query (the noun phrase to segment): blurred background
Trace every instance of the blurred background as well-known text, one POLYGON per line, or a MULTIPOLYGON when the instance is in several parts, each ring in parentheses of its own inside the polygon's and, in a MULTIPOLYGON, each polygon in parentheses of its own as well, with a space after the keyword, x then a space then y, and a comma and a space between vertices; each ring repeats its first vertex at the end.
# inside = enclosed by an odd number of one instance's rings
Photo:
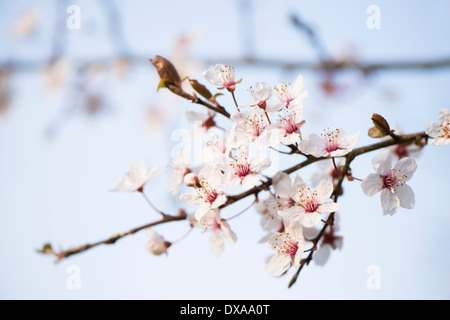
MULTIPOLYGON (((186 110, 206 111, 162 89, 157 92, 159 77, 149 60, 160 54, 172 61, 182 76, 190 76, 206 84, 200 75, 211 64, 222 63, 235 66, 237 78, 244 78, 235 93, 240 103, 251 102, 247 88, 258 80, 270 83, 291 82, 302 73, 309 96, 304 102, 305 133, 321 132, 325 128, 343 127, 349 134, 361 130, 357 147, 376 142, 367 135, 373 113, 380 113, 394 126, 406 133, 421 132, 430 122, 436 122, 441 108, 449 108, 450 56, 450 2, 443 0, 422 2, 346 0, 336 1, 274 1, 258 0, 210 1, 122 1, 5 0, 0 3, 0 299, 450 299, 449 221, 448 195, 450 176, 448 165, 450 147, 427 146, 417 158, 418 169, 410 183, 416 194, 416 207, 412 210, 401 209, 395 216, 382 216, 379 194, 371 198, 364 195, 358 182, 345 182, 338 223, 344 246, 332 252, 324 267, 313 262, 304 268, 296 285, 287 289, 293 270, 279 278, 271 277, 264 272, 264 260, 273 253, 258 241, 263 235, 259 214, 253 209, 229 222, 239 239, 235 245, 226 244, 224 255, 214 260, 209 250, 209 234, 194 230, 186 238, 170 247, 167 256, 153 256, 146 249, 147 236, 144 231, 125 238, 113 245, 98 247, 55 264, 55 258, 35 252, 47 242, 64 249, 97 241, 160 218, 138 193, 115 193, 109 191, 135 161, 144 161, 149 168, 160 163, 161 169, 145 188, 145 192, 162 211, 175 213, 182 205, 164 188, 172 173, 169 164, 179 143, 179 132, 190 132, 194 127, 185 117, 186 110), (79 271, 80 287, 75 289, 67 284, 74 269, 79 271), (377 288, 369 285, 375 269, 379 279, 377 288)), ((178 240, 189 229, 186 221, 157 226, 155 230, 170 241, 178 240)), ((372 172, 371 153, 360 157, 352 165, 354 177, 363 178, 372 172)), ((282 155, 268 173, 272 174, 295 163, 298 159, 282 155)), ((251 198, 224 209, 223 215, 228 217, 250 204, 251 198)), ((218 102, 234 112, 231 98, 225 94, 218 102)), ((311 165, 300 173, 307 180, 318 168, 311 165)))

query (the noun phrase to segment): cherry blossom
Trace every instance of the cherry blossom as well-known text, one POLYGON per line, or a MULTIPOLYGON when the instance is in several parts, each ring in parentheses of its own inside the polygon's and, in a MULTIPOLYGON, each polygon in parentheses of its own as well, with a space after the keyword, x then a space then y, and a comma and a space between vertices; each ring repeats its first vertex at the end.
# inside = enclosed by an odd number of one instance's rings
POLYGON ((259 172, 260 173, 271 166, 271 159, 261 153, 251 158, 250 150, 248 145, 244 145, 236 149, 235 156, 227 157, 227 165, 222 168, 229 176, 230 184, 233 185, 241 184, 244 190, 248 190, 254 187, 260 180, 259 172))
POLYGON ((211 210, 216 209, 226 202, 227 198, 221 191, 230 185, 229 181, 226 180, 226 176, 220 170, 213 166, 208 165, 200 170, 198 177, 200 186, 195 186, 179 196, 181 200, 191 205, 198 205, 199 207, 195 213, 195 217, 198 221, 207 213, 211 210))
POLYGON ((359 135, 359 131, 352 135, 346 135, 342 129, 331 130, 327 129, 329 130, 324 130, 324 133, 320 136, 316 134, 311 134, 307 136, 302 140, 300 144, 299 149, 302 153, 316 157, 336 157, 343 156, 350 152, 356 143, 358 139, 359 135))
POLYGON ((201 154, 201 161, 211 164, 226 165, 227 161, 227 156, 231 149, 227 147, 227 138, 229 134, 228 130, 225 135, 226 136, 222 135, 214 134, 211 139, 206 142, 206 145, 201 154))
POLYGON ((160 255, 167 252, 168 247, 170 247, 171 243, 164 240, 165 239, 152 229, 147 227, 146 231, 149 238, 149 240, 147 243, 147 248, 152 254, 156 255, 160 255))
POLYGON ((398 211, 400 207, 408 209, 414 208, 415 202, 415 196, 412 188, 405 183, 411 179, 417 167, 415 160, 411 157, 406 157, 399 160, 396 165, 392 169, 392 153, 386 149, 379 152, 372 160, 372 165, 376 172, 371 174, 364 179, 361 184, 362 190, 366 195, 371 196, 381 191, 380 199, 384 215, 392 215, 398 211))
POLYGON ((272 89, 269 84, 268 84, 264 82, 258 82, 254 84, 256 85, 249 87, 249 91, 254 100, 254 102, 247 104, 241 105, 240 108, 250 107, 257 106, 262 109, 269 112, 272 110, 267 110, 267 102, 272 96, 272 89))
POLYGON ((260 149, 276 146, 280 143, 279 135, 277 131, 278 130, 276 126, 269 123, 263 110, 259 108, 252 108, 248 111, 236 112, 232 114, 230 118, 233 122, 233 126, 228 141, 228 147, 237 148, 251 141, 260 149))
POLYGON ((143 191, 143 188, 151 176, 152 177, 159 169, 159 165, 157 165, 148 172, 145 164, 141 162, 136 162, 131 165, 129 170, 122 179, 116 182, 115 187, 110 191, 121 191, 126 192, 143 191))
POLYGON ((301 257, 304 251, 305 241, 302 230, 301 224, 297 222, 293 222, 286 227, 287 231, 273 234, 269 240, 269 248, 276 251, 276 254, 269 259, 266 264, 265 269, 267 273, 273 276, 280 276, 291 267, 297 267, 300 263, 301 257))
POLYGON ((203 72, 203 76, 206 80, 219 87, 218 89, 226 89, 232 93, 235 89, 237 84, 238 84, 243 80, 241 79, 236 82, 234 68, 223 64, 215 64, 217 65, 210 66, 207 70, 203 72))
POLYGON ((300 128, 305 124, 305 120, 302 120, 303 108, 300 104, 299 106, 291 106, 287 108, 283 109, 284 115, 280 117, 278 124, 278 128, 280 129, 280 141, 282 144, 289 145, 296 143, 301 137, 300 128))
POLYGON ((340 204, 327 201, 333 193, 333 183, 328 180, 321 180, 314 190, 297 175, 293 187, 291 188, 290 195, 295 203, 288 208, 283 208, 277 212, 282 217, 285 224, 289 224, 293 220, 298 221, 305 227, 309 228, 315 226, 321 219, 321 214, 326 214, 334 212, 340 208, 340 204))
POLYGON ((293 105, 296 106, 302 106, 302 100, 308 96, 308 92, 303 90, 304 88, 303 83, 303 79, 302 75, 298 75, 296 79, 292 85, 284 83, 277 84, 274 89, 274 95, 280 102, 273 106, 271 106, 271 110, 280 110, 284 107, 288 107, 293 105))
POLYGON ((215 209, 208 212, 199 220, 197 226, 205 231, 211 232, 210 241, 210 249, 213 257, 217 258, 223 254, 224 248, 224 238, 233 245, 237 240, 237 236, 231 229, 227 221, 220 218, 219 210, 215 209))
POLYGON ((434 139, 430 139, 430 143, 436 146, 440 146, 445 145, 450 143, 450 111, 446 109, 442 109, 439 114, 439 123, 433 123, 427 126, 426 131, 427 134, 434 139))

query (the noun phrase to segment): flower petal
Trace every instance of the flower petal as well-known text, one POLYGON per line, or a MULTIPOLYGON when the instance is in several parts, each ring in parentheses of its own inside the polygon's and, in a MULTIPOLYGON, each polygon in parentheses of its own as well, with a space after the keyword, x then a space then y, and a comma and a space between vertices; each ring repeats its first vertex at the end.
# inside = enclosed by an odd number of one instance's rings
POLYGON ((384 215, 388 215, 386 214, 392 215, 398 211, 400 207, 400 201, 398 197, 395 193, 393 193, 388 189, 384 189, 381 193, 380 197, 382 206, 383 212, 384 215))
POLYGON ((276 254, 270 258, 266 264, 265 269, 268 274, 274 276, 279 276, 283 274, 290 266, 291 262, 290 256, 288 255, 280 254, 276 254))
POLYGON ((401 187, 397 188, 395 192, 397 195, 400 201, 400 206, 407 209, 413 209, 415 205, 415 196, 414 192, 410 186, 405 184, 401 187))
POLYGON ((395 165, 394 169, 400 171, 402 175, 405 175, 405 178, 401 181, 408 181, 412 177, 414 173, 417 168, 416 162, 415 162, 414 158, 410 157, 407 157, 400 159, 396 165, 395 165))
POLYGON ((378 192, 382 191, 383 187, 383 181, 380 177, 380 175, 376 173, 373 173, 368 176, 361 182, 361 186, 364 193, 368 196, 372 196, 378 192))

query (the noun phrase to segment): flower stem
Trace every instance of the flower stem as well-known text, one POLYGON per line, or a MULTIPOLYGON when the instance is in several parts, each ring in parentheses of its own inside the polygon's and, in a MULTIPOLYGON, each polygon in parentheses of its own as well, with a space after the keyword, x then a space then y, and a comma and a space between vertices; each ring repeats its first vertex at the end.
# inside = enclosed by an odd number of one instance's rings
POLYGON ((240 110, 237 103, 235 96, 234 91, 230 91, 234 102, 238 112, 240 112, 240 110))

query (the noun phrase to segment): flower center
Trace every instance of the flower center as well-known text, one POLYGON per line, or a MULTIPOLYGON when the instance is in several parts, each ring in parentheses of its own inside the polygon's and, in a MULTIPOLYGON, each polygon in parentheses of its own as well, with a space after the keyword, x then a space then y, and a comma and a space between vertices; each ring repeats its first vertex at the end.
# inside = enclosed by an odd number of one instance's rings
POLYGON ((438 137, 443 138, 450 139, 450 120, 448 120, 440 124, 440 129, 438 129, 438 137))
POLYGON ((397 188, 403 186, 406 182, 402 181, 408 177, 404 174, 401 174, 400 170, 391 169, 391 171, 389 174, 382 176, 383 182, 383 186, 387 189, 395 191, 396 189, 397 188))
POLYGON ((246 123, 253 137, 258 137, 261 135, 265 128, 264 123, 264 119, 260 116, 255 114, 253 117, 248 116, 246 123))
POLYGON ((292 91, 292 86, 289 84, 283 83, 279 85, 278 85, 273 89, 276 91, 274 91, 280 101, 286 104, 286 107, 288 107, 291 101, 292 102, 295 98, 295 97, 292 91))
POLYGON ((289 257, 294 257, 296 254, 299 248, 298 241, 294 241, 290 235, 289 234, 289 233, 284 234, 280 233, 279 236, 281 238, 275 238, 276 244, 273 249, 276 250, 278 254, 285 254, 291 256, 289 257))
POLYGON ((247 164, 240 163, 235 165, 235 171, 236 175, 240 178, 243 178, 247 176, 251 172, 250 168, 248 164, 247 164))
POLYGON ((229 66, 225 66, 224 68, 220 69, 220 74, 222 78, 223 82, 223 86, 226 88, 236 85, 235 78, 234 68, 229 66))
POLYGON ((310 188, 304 189, 303 187, 300 191, 300 196, 299 194, 300 202, 301 206, 303 207, 306 213, 313 213, 317 211, 319 207, 319 205, 317 199, 317 191, 311 192, 310 188))
POLYGON ((324 132, 324 134, 321 134, 322 139, 325 144, 325 150, 329 153, 330 153, 339 149, 340 149, 339 144, 339 140, 338 140, 340 132, 340 131, 341 130, 337 129, 332 131, 329 130, 324 132))
POLYGON ((214 202, 217 198, 218 197, 218 193, 216 191, 212 190, 206 192, 206 201, 211 204, 214 203, 214 202))

